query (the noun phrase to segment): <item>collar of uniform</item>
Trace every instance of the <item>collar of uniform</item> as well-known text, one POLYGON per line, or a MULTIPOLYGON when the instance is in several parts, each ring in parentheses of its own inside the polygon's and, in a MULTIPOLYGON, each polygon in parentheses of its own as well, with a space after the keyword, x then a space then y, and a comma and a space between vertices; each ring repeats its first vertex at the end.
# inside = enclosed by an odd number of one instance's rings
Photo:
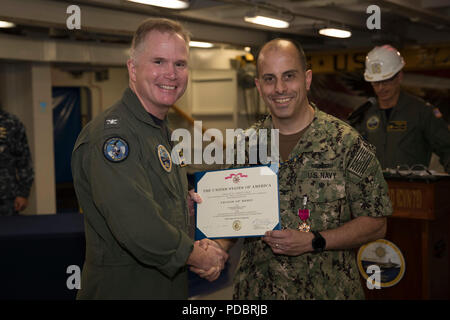
POLYGON ((317 132, 317 128, 322 125, 320 119, 319 113, 321 112, 314 103, 310 102, 310 103, 314 110, 314 115, 313 119, 306 130, 303 134, 299 141, 290 154, 298 154, 306 152, 315 151, 316 146, 314 133, 317 132))
POLYGON ((394 110, 397 109, 403 109, 401 108, 405 107, 407 98, 406 94, 402 91, 400 91, 399 98, 397 103, 395 107, 394 106, 394 110))
MULTIPOLYGON (((270 114, 266 116, 266 118, 262 120, 261 128, 272 129, 273 129, 273 126, 272 117, 270 114)), ((320 110, 317 107, 313 102, 310 102, 310 103, 314 110, 314 117, 310 125, 309 124, 310 128, 316 120, 317 119, 317 115, 320 110)), ((310 131, 309 129, 306 131, 310 131)))
POLYGON ((291 152, 289 161, 295 161, 299 158, 305 154, 313 152, 319 152, 323 151, 323 143, 319 143, 319 139, 323 139, 323 136, 318 136, 317 133, 322 131, 321 130, 324 125, 322 113, 317 107, 314 103, 310 103, 314 110, 314 115, 313 119, 309 125, 296 145, 291 152))
MULTIPOLYGON (((145 109, 135 93, 128 87, 125 91, 123 95, 122 100, 129 109, 137 119, 152 126, 158 128, 162 128, 154 121, 151 116, 145 109)), ((167 115, 163 121, 166 125, 168 124, 167 115)))
MULTIPOLYGON (((408 103, 404 103, 407 101, 407 94, 404 93, 406 92, 400 91, 399 97, 397 102, 395 106, 393 107, 392 108, 392 113, 396 110, 402 109, 408 103)), ((381 109, 380 106, 378 99, 376 101, 376 110, 381 111, 385 110, 386 109, 381 109)))
MULTIPOLYGON (((314 136, 314 132, 316 132, 317 128, 321 126, 321 118, 319 114, 321 112, 314 103, 310 102, 310 103, 314 110, 314 115, 313 119, 297 144, 291 152, 291 155, 295 155, 291 159, 305 152, 316 151, 316 143, 312 143, 316 140, 314 136)), ((271 115, 268 115, 263 121, 260 128, 273 129, 273 124, 271 115)), ((267 139, 270 140, 270 138, 267 139)))

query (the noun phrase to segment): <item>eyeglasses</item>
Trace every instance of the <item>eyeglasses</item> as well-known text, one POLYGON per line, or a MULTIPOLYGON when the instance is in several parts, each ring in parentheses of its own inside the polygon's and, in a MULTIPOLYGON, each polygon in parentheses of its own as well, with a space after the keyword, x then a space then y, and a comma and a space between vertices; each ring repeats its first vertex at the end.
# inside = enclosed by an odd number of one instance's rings
POLYGON ((410 175, 417 176, 424 176, 433 175, 426 166, 425 166, 421 164, 417 164, 410 166, 409 166, 405 164, 403 165, 398 165, 396 168, 395 173, 396 173, 401 176, 412 176, 410 175))

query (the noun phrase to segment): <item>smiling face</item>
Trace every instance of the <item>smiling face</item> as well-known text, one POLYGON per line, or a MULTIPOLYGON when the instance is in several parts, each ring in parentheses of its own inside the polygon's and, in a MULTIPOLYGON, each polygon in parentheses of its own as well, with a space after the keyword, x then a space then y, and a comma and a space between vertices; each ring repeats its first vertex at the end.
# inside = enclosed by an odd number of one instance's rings
POLYGON ((308 106, 307 92, 310 87, 312 76, 311 70, 304 71, 297 48, 290 41, 279 41, 274 45, 262 49, 258 59, 258 76, 255 80, 256 85, 261 96, 270 110, 274 120, 280 119, 293 119, 301 117, 301 111, 308 106))
POLYGON ((186 89, 188 80, 188 51, 186 42, 179 34, 168 32, 162 32, 154 30, 146 35, 145 39, 137 49, 134 59, 129 59, 127 63, 130 81, 130 87, 136 94, 146 110, 158 118, 163 119, 166 115, 170 107, 182 96, 186 89))
POLYGON ((401 89, 401 84, 403 77, 403 73, 401 70, 399 73, 390 79, 376 82, 371 82, 373 89, 379 100, 380 106, 382 108, 386 108, 395 106, 398 100, 401 89))

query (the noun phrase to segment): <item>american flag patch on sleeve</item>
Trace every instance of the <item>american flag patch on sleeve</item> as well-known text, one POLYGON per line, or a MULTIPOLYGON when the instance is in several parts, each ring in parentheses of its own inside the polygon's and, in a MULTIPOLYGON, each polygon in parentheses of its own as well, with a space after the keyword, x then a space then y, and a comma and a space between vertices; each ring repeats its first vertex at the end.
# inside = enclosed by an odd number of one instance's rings
POLYGON ((374 152, 370 149, 364 144, 363 143, 352 160, 348 168, 349 172, 350 172, 361 178, 363 176, 369 165, 375 156, 374 152))

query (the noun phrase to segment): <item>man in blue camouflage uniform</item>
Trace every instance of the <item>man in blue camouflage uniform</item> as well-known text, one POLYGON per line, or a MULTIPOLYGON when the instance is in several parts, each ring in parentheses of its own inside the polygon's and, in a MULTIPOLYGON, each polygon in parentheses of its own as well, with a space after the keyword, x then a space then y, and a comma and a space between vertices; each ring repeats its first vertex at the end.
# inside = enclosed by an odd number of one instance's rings
MULTIPOLYGON (((393 214, 385 182, 373 147, 363 140, 357 132, 344 122, 321 111, 308 102, 307 94, 312 80, 312 70, 307 70, 304 54, 300 46, 289 40, 276 39, 267 43, 260 52, 257 65, 258 73, 256 80, 257 88, 272 113, 264 121, 253 126, 257 134, 259 129, 279 129, 280 141, 279 195, 282 230, 266 231, 264 238, 245 238, 239 266, 234 281, 234 299, 363 299, 364 295, 356 262, 354 249, 365 243, 384 237, 386 230, 386 216, 393 214), (308 210, 309 216, 303 221, 298 216, 299 209, 308 210), (310 232, 300 231, 300 225, 304 222, 310 228, 310 232)), ((217 239, 217 245, 228 250, 234 242, 227 239, 217 239)))
POLYGON ((0 216, 8 216, 16 214, 26 208, 28 204, 27 199, 29 195, 34 176, 30 151, 28 146, 25 128, 18 118, 0 108, 0 216))

